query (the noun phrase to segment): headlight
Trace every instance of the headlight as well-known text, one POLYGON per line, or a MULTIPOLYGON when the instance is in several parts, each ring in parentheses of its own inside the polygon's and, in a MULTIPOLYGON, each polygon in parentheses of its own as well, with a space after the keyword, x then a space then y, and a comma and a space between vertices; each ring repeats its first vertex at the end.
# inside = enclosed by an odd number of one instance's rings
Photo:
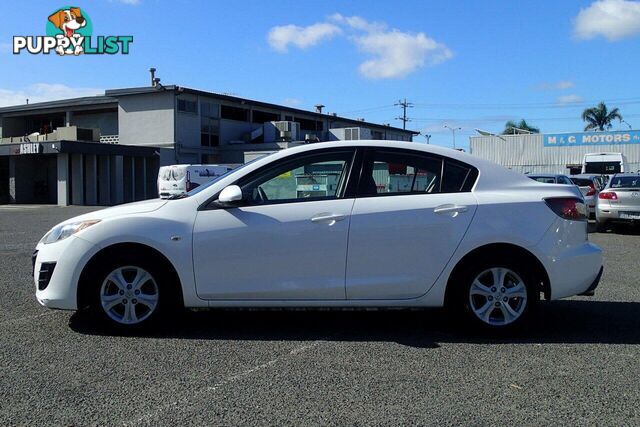
POLYGON ((64 239, 101 221, 99 220, 86 220, 86 221, 64 224, 56 226, 49 231, 40 241, 45 244, 53 243, 64 239))

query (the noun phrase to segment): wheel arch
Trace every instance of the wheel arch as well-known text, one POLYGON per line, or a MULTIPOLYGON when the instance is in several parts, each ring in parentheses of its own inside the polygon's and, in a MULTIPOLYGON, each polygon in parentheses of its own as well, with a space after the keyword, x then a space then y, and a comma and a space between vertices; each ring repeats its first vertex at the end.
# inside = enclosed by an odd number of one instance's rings
POLYGON ((148 245, 142 243, 126 242, 122 243, 116 243, 101 249, 92 256, 83 268, 78 281, 77 300, 77 306, 79 310, 89 305, 90 298, 88 285, 93 278, 92 274, 95 272, 99 264, 105 260, 116 256, 125 258, 128 254, 138 256, 148 256, 153 259, 158 261, 170 278, 168 282, 172 284, 172 290, 179 299, 179 303, 184 304, 183 292, 180 278, 175 267, 167 257, 163 255, 160 251, 148 245))
POLYGON ((475 248, 462 257, 455 266, 448 278, 445 293, 445 305, 448 305, 452 300, 455 294, 456 289, 456 280, 465 269, 477 262, 489 258, 505 256, 509 259, 516 259, 521 260, 530 265, 545 299, 549 300, 551 293, 550 281, 549 276, 542 262, 530 251, 520 246, 510 243, 491 243, 475 248))

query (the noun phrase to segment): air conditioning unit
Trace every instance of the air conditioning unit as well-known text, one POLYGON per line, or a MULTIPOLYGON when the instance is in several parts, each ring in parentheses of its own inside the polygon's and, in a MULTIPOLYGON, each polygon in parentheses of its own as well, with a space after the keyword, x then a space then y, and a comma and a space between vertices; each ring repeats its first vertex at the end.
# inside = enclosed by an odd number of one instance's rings
POLYGON ((300 132, 300 125, 298 122, 288 121, 275 121, 277 122, 272 122, 275 126, 278 132, 280 139, 287 140, 293 140, 291 141, 299 140, 300 132))

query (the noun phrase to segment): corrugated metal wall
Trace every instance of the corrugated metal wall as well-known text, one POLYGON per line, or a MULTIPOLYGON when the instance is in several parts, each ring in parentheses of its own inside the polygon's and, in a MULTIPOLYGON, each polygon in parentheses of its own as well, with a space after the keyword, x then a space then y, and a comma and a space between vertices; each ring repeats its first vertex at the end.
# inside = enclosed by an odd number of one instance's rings
POLYGON ((544 147, 543 142, 543 136, 540 134, 529 135, 474 136, 470 137, 470 154, 495 162, 506 167, 520 172, 543 173, 568 173, 567 164, 582 164, 584 154, 596 152, 620 152, 626 156, 627 160, 628 171, 635 171, 640 170, 640 144, 627 144, 582 146, 544 147))

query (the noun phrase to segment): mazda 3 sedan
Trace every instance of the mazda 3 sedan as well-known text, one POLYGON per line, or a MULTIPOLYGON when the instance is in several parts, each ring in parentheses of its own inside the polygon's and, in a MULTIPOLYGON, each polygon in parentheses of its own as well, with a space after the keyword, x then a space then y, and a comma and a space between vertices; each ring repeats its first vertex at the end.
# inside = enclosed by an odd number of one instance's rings
POLYGON ((450 307, 452 312, 472 325, 493 330, 514 329, 528 319, 543 295, 548 301, 580 294, 592 295, 602 273, 602 250, 588 241, 584 202, 567 186, 548 186, 491 163, 454 150, 416 143, 383 141, 345 141, 302 145, 255 160, 185 194, 166 200, 158 199, 112 207, 70 219, 52 228, 40 241, 33 256, 36 297, 45 307, 74 310, 89 309, 114 326, 130 328, 154 323, 161 316, 179 307, 450 307))

